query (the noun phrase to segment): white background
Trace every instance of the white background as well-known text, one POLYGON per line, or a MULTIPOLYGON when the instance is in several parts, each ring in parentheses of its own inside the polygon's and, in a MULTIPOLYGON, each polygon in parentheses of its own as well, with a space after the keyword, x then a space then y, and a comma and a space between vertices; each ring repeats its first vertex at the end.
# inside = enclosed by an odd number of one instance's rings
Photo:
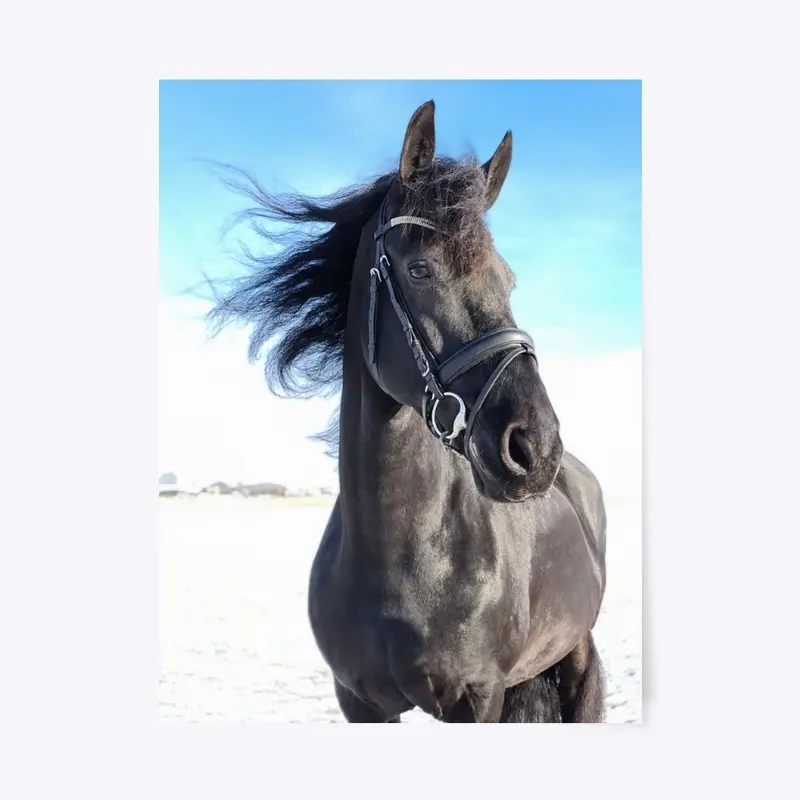
POLYGON ((775 796, 794 754, 784 722, 796 719, 797 409, 798 131, 796 109, 796 30, 782 4, 623 3, 459 7, 439 12, 429 3, 297 6, 295 21, 271 4, 156 4, 23 3, 16 0, 0 10, 2 231, 3 499, 0 598, 4 796, 173 797, 301 796, 307 792, 436 796, 466 786, 475 794, 567 792, 636 797, 664 792, 716 797, 728 787, 775 796), (579 728, 408 726, 312 726, 163 730, 156 725, 157 503, 152 489, 157 447, 157 79, 167 77, 285 77, 643 77, 645 531, 644 542, 644 725, 579 728))

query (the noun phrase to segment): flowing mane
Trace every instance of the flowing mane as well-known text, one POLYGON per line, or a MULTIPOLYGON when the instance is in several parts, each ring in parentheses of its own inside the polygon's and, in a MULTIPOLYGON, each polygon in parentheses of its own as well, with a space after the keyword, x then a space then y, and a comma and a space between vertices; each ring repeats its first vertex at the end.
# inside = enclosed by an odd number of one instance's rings
POLYGON ((248 272, 233 280, 207 317, 215 333, 233 322, 251 327, 248 356, 252 362, 258 360, 266 348, 264 369, 268 387, 273 393, 293 397, 308 397, 334 394, 341 385, 343 346, 352 271, 363 227, 378 208, 388 188, 391 176, 384 176, 366 185, 346 188, 324 198, 312 198, 298 194, 274 195, 267 193, 256 180, 245 173, 239 172, 240 180, 225 180, 228 186, 250 199, 255 205, 238 214, 236 220, 244 223, 268 244, 281 245, 277 253, 254 252, 243 243, 241 262, 248 272), (276 233, 266 230, 265 223, 294 223, 287 232, 276 233), (320 232, 319 225, 324 225, 328 228, 320 232))

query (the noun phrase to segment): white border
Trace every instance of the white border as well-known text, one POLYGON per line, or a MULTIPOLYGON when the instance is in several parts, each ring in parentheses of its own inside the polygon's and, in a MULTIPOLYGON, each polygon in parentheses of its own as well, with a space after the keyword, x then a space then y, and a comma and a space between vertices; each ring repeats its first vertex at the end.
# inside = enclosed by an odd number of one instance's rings
POLYGON ((785 759, 765 768, 763 760, 786 736, 777 728, 794 699, 794 621, 780 617, 797 603, 780 592, 796 583, 796 466, 788 460, 797 437, 797 398, 781 376, 795 374, 797 231, 796 87, 786 80, 795 27, 764 3, 752 17, 724 6, 627 4, 531 7, 527 20, 506 7, 436 11, 431 4, 328 4, 298 8, 293 20, 275 4, 161 3, 133 8, 76 2, 16 5, 3 13, 3 258, 2 303, 4 462, 2 589, 4 603, 3 710, 6 795, 61 796, 73 786, 84 797, 240 797, 246 794, 299 796, 306 791, 430 795, 463 782, 478 794, 495 796, 504 783, 522 793, 605 788, 617 796, 692 785, 691 797, 754 778, 767 793, 785 759), (157 149, 157 80, 164 77, 397 76, 643 77, 646 439, 644 725, 563 730, 394 725, 372 733, 357 726, 165 730, 156 723, 157 644, 156 503, 151 486, 156 467, 157 149))

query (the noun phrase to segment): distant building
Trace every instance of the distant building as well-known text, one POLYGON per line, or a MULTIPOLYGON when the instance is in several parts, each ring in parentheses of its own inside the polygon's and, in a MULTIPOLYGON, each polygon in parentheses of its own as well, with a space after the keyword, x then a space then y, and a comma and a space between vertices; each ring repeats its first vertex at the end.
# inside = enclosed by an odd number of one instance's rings
POLYGON ((239 487, 247 496, 253 497, 266 495, 284 497, 287 493, 286 487, 282 485, 269 482, 244 485, 240 484, 239 487))

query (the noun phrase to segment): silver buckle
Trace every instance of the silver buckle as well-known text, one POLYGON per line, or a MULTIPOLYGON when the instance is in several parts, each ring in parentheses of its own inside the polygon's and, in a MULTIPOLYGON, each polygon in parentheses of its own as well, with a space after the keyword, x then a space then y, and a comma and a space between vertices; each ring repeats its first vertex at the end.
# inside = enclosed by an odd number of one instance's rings
POLYGON ((440 440, 449 444, 453 442, 466 428, 466 410, 465 403, 459 395, 451 392, 444 392, 441 398, 436 396, 431 411, 431 425, 434 432, 440 440), (436 414, 440 401, 445 397, 452 397, 459 403, 459 409, 453 422, 452 431, 448 433, 440 429, 436 418, 436 414))

